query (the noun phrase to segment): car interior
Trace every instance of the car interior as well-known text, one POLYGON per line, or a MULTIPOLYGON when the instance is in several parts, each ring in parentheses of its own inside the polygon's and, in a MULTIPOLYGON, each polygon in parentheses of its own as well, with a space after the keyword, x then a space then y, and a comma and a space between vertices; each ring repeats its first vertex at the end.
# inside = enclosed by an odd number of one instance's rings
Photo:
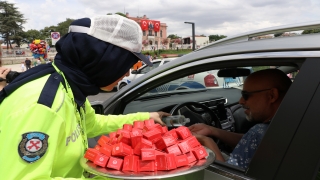
MULTIPOLYGON (((151 91, 142 94, 129 102, 125 105, 121 114, 125 114, 144 111, 150 112, 161 111, 168 112, 173 115, 183 115, 191 121, 185 125, 189 126, 196 123, 203 123, 220 128, 224 130, 239 133, 246 133, 255 123, 247 121, 243 108, 238 102, 241 96, 242 85, 246 77, 253 71, 269 68, 277 68, 283 71, 294 80, 303 61, 299 60, 294 63, 277 63, 273 64, 267 63, 265 65, 261 64, 254 66, 249 66, 245 64, 241 67, 230 66, 226 68, 216 69, 217 74, 215 74, 219 82, 228 78, 234 79, 242 77, 241 83, 231 83, 227 88, 221 84, 217 87, 193 88, 192 87, 180 89, 180 88, 174 85, 175 89, 169 89, 170 85, 174 82, 176 83, 180 76, 175 80, 160 84, 156 88, 160 87, 163 91, 151 91)), ((230 147, 215 139, 221 151, 227 155, 231 153, 234 147, 230 147)), ((196 75, 208 70, 207 68, 197 73, 192 72, 192 75, 196 75)), ((246 170, 233 166, 236 170, 244 172, 246 170)), ((228 166, 232 166, 226 163, 216 162, 228 166)), ((177 126, 167 127, 170 129, 179 127, 177 126)), ((88 144, 94 144, 92 141, 88 144)))

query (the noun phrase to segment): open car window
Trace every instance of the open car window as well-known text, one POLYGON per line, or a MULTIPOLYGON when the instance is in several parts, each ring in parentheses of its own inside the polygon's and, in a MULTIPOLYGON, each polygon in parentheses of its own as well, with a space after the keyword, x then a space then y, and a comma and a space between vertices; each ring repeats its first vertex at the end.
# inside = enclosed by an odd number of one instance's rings
MULTIPOLYGON (((179 91, 183 91, 185 92, 197 90, 214 89, 224 89, 233 88, 242 89, 242 86, 247 76, 233 77, 219 77, 218 75, 219 69, 212 69, 214 70, 205 71, 193 74, 180 78, 171 81, 167 83, 161 85, 151 90, 147 93, 142 96, 146 96, 167 93, 174 93, 179 91)), ((236 68, 249 69, 251 73, 262 69, 273 68, 280 68, 280 66, 256 66, 252 67, 238 67, 236 68)), ((287 73, 288 77, 293 81, 298 72, 296 71, 287 73)))
MULTIPOLYGON (((153 89, 144 95, 142 96, 146 96, 167 93, 173 93, 179 91, 184 91, 184 92, 197 90, 212 89, 221 88, 219 89, 226 88, 235 88, 242 89, 242 85, 246 77, 218 77, 217 73, 218 73, 219 69, 212 69, 214 70, 205 71, 193 74, 180 78, 171 81, 167 83, 161 85, 153 89)), ((243 67, 249 69, 253 71, 251 67, 243 67)))

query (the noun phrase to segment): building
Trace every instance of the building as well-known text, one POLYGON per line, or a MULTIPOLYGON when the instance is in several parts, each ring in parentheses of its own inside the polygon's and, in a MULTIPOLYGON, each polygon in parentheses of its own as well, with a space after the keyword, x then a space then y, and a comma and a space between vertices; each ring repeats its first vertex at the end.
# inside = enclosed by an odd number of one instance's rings
POLYGON ((142 40, 143 46, 143 50, 149 50, 164 49, 168 49, 169 45, 169 42, 167 38, 167 27, 166 23, 163 23, 157 20, 151 20, 145 15, 141 17, 130 17, 128 12, 127 14, 126 12, 126 17, 137 22, 140 26, 142 30, 143 34, 142 40))
MULTIPOLYGON (((197 35, 195 35, 195 44, 196 48, 199 48, 208 44, 209 42, 209 37, 205 36, 197 35)), ((193 39, 192 36, 188 36, 190 37, 184 37, 183 40, 183 47, 184 49, 186 45, 190 46, 190 44, 192 49, 192 42, 193 44, 192 39, 193 39)))

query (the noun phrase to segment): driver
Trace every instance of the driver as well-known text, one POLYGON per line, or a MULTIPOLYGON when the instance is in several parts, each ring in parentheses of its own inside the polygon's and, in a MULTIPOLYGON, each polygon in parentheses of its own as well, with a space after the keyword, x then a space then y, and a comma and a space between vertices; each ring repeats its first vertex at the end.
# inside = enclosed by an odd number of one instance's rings
POLYGON ((251 128, 246 134, 240 134, 227 131, 203 124, 195 124, 189 127, 190 131, 195 135, 202 145, 206 146, 214 152, 217 160, 224 162, 226 161, 230 164, 238 166, 246 169, 248 166, 270 123, 276 112, 281 102, 292 82, 285 73, 277 69, 267 69, 265 70, 257 71, 248 76, 244 82, 243 91, 241 92, 242 96, 238 102, 243 106, 248 121, 256 122, 257 124, 251 128), (232 147, 235 147, 233 151, 228 158, 225 159, 215 142, 208 136, 212 136, 219 139, 223 142, 232 147))

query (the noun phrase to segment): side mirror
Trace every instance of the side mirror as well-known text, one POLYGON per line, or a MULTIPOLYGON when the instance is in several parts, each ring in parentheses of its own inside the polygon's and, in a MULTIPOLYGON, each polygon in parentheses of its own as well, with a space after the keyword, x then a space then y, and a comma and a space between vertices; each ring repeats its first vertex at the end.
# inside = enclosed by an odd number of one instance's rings
POLYGON ((103 105, 101 103, 103 102, 99 101, 92 101, 94 102, 90 102, 91 106, 95 111, 96 114, 100 114, 103 115, 104 114, 103 105))

